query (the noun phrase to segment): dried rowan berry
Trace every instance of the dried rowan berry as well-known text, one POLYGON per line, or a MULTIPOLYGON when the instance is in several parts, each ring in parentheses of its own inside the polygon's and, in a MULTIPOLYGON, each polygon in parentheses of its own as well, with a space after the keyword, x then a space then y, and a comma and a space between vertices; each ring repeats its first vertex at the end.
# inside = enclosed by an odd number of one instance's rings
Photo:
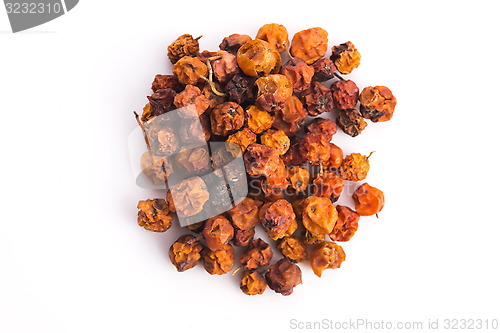
POLYGON ((175 63, 173 70, 173 74, 175 75, 179 82, 185 85, 196 85, 204 80, 201 78, 206 78, 208 73, 208 69, 206 65, 200 60, 196 57, 185 56, 175 63))
POLYGON ((302 97, 306 109, 310 116, 316 116, 325 112, 331 112, 334 108, 333 99, 331 90, 318 81, 314 81, 311 85, 309 89, 305 91, 302 97))
POLYGON ((163 232, 167 230, 171 227, 173 217, 169 210, 168 205, 164 199, 149 199, 144 201, 139 201, 137 208, 139 209, 138 216, 138 224, 148 230, 156 232, 163 232))
POLYGON ((329 143, 324 135, 320 133, 307 133, 303 138, 300 149, 303 154, 308 162, 313 165, 323 165, 327 164, 330 158, 330 147, 329 143))
POLYGON ((270 288, 276 292, 276 293, 280 293, 285 296, 292 294, 294 287, 302 283, 302 273, 298 265, 291 262, 287 259, 283 258, 275 264, 270 266, 268 271, 265 276, 267 282, 270 288))
POLYGON ((297 230, 298 226, 296 219, 294 219, 291 224, 289 228, 284 232, 275 232, 267 230, 266 230, 269 236, 272 240, 276 241, 285 237, 291 236, 297 230))
POLYGON ((175 152, 179 147, 177 136, 173 129, 161 125, 163 124, 159 122, 154 124, 148 129, 147 133, 147 137, 153 154, 161 156, 168 156, 175 152))
POLYGON ((313 186, 312 191, 313 195, 328 198, 335 202, 339 198, 344 186, 344 180, 333 172, 327 171, 322 172, 324 173, 318 173, 313 181, 313 186))
POLYGON ((253 270, 258 268, 269 264, 273 256, 272 250, 268 244, 259 238, 254 240, 248 245, 240 256, 240 262, 245 269, 249 270, 253 270))
POLYGON ((305 61, 300 58, 294 57, 287 62, 281 69, 281 74, 285 75, 291 84, 295 93, 299 93, 309 88, 313 78, 314 74, 314 68, 306 64, 305 61))
POLYGON ((316 196, 311 196, 303 201, 302 223, 306 229, 315 234, 328 234, 332 231, 338 217, 336 209, 328 198, 316 196))
POLYGON ((299 140, 294 140, 292 139, 297 139, 292 137, 291 146, 287 152, 282 156, 281 157, 286 167, 287 166, 295 166, 304 164, 307 161, 303 152, 301 148, 301 144, 299 140))
MULTIPOLYGON (((209 104, 209 111, 218 105, 223 103, 227 100, 226 96, 222 96, 215 93, 211 86, 209 82, 204 83, 206 84, 198 85, 201 87, 202 93, 208 100, 209 104)), ((212 82, 213 86, 214 86, 216 91, 219 92, 224 90, 223 85, 218 82, 212 82)), ((205 114, 209 113, 207 111, 205 114)))
POLYGON ((278 153, 275 149, 259 144, 252 144, 248 146, 246 151, 244 155, 245 166, 248 174, 257 176, 259 175, 268 176, 272 174, 277 168, 279 163, 279 157, 278 153))
POLYGON ((199 45, 198 40, 201 36, 195 39, 189 34, 184 34, 177 38, 168 48, 168 57, 173 65, 178 61, 185 56, 193 56, 193 57, 197 55, 199 51, 199 45))
POLYGON ((323 166, 329 168, 334 168, 336 169, 340 167, 343 161, 343 152, 341 148, 332 143, 329 143, 330 149, 330 157, 328 160, 323 166))
POLYGON ((307 253, 306 244, 299 238, 295 236, 288 236, 281 239, 277 242, 277 249, 281 252, 283 256, 292 262, 297 263, 302 261, 307 258, 307 253))
POLYGON ((141 120, 142 122, 146 122, 155 117, 154 113, 153 115, 153 110, 150 103, 148 103, 144 106, 143 111, 143 112, 141 116, 141 120))
POLYGON ((286 232, 292 223, 293 220, 295 220, 295 214, 291 205, 289 202, 283 199, 281 199, 274 202, 268 202, 263 205, 260 210, 259 214, 260 220, 265 229, 272 232, 278 233, 282 233, 286 232))
POLYGON ((358 112, 354 109, 348 109, 344 110, 340 110, 337 117, 336 121, 338 126, 342 129, 345 134, 355 137, 358 135, 366 128, 367 124, 358 112))
POLYGON ((255 104, 266 111, 273 112, 282 108, 287 100, 293 95, 293 87, 285 76, 281 74, 273 74, 256 79, 255 84, 258 89, 255 104))
POLYGON ((290 146, 290 140, 283 131, 279 130, 269 129, 261 135, 261 143, 269 147, 276 149, 279 155, 284 155, 290 146))
POLYGON ((345 253, 342 248, 342 247, 334 243, 328 242, 323 242, 316 245, 311 252, 310 257, 310 261, 313 271, 318 277, 322 277, 322 272, 326 269, 335 269, 340 267, 342 262, 345 260, 345 253))
POLYGON ((253 40, 250 36, 242 34, 232 34, 231 36, 225 37, 219 46, 220 49, 223 50, 227 51, 231 53, 236 54, 240 47, 249 42, 253 40))
POLYGON ((363 117, 369 119, 373 122, 378 122, 387 121, 392 118, 397 101, 390 89, 384 86, 376 86, 374 87, 368 87, 364 88, 359 97, 361 107, 360 110, 363 117))
POLYGON ((259 39, 254 40, 249 42, 240 47, 237 53, 237 61, 239 66, 245 74, 254 77, 278 72, 281 66, 281 57, 278 51, 267 42, 259 39))
POLYGON ((283 161, 279 158, 277 169, 273 173, 268 176, 266 176, 263 188, 265 194, 268 196, 270 191, 274 192, 284 190, 289 186, 289 182, 287 176, 287 171, 283 161))
POLYGON ((165 75, 157 74, 152 84, 151 88, 153 92, 155 92, 161 89, 165 89, 169 88, 174 90, 174 91, 178 92, 183 91, 184 87, 177 79, 174 75, 165 75))
POLYGON ((227 83, 234 75, 238 73, 240 69, 239 69, 237 61, 235 55, 228 52, 220 50, 216 54, 222 58, 216 60, 212 62, 213 73, 215 77, 219 82, 223 83, 227 83))
POLYGON ((183 147, 174 157, 175 162, 178 167, 182 172, 185 175, 191 176, 203 174, 211 170, 211 164, 209 152, 207 145, 190 148, 183 147))
POLYGON ((304 167, 295 166, 287 169, 289 170, 287 170, 289 181, 290 179, 291 186, 295 191, 300 192, 304 191, 308 188, 310 176, 308 169, 304 167))
POLYGON ((228 219, 221 215, 220 215, 209 218, 206 222, 202 233, 205 239, 206 245, 210 250, 215 251, 219 250, 233 238, 234 234, 234 230, 231 224, 228 219))
POLYGON ((227 150, 231 152, 234 157, 241 156, 249 145, 255 143, 257 140, 257 136, 252 131, 245 127, 243 129, 229 136, 226 142, 230 144, 226 144, 227 150))
POLYGON ((294 57, 298 57, 304 60, 307 64, 311 64, 325 55, 328 47, 328 33, 322 28, 317 27, 301 31, 296 33, 293 38, 291 44, 290 52, 294 57))
POLYGON ((263 294, 267 286, 265 279, 256 271, 244 270, 241 276, 240 288, 242 292, 248 295, 259 295, 263 294))
POLYGON ((164 184, 169 176, 173 173, 173 168, 172 164, 168 158, 164 156, 159 156, 155 155, 150 151, 146 151, 141 157, 140 163, 141 165, 141 169, 145 176, 155 185, 164 184))
POLYGON ((334 105, 336 109, 341 109, 339 110, 348 109, 352 109, 356 106, 358 99, 359 93, 359 89, 355 83, 351 80, 340 80, 334 83, 333 83, 331 87, 334 105))
POLYGON ((357 213, 363 216, 368 216, 372 215, 377 214, 384 208, 385 201, 384 193, 380 190, 365 183, 356 190, 352 196, 355 202, 355 208, 357 213))
POLYGON ((201 62, 206 64, 207 59, 208 60, 213 60, 211 59, 217 55, 217 52, 210 51, 206 50, 205 50, 200 53, 196 55, 196 59, 197 57, 201 62))
POLYGON ((306 229, 303 234, 302 239, 305 244, 310 245, 317 244, 323 242, 325 239, 325 235, 323 234, 318 234, 312 233, 308 230, 306 229))
POLYGON ((231 79, 226 86, 226 90, 229 96, 229 100, 241 104, 248 102, 253 101, 254 97, 254 93, 253 90, 255 82, 255 78, 241 74, 235 74, 231 79))
POLYGON ((251 241, 253 240, 255 233, 255 228, 252 228, 244 230, 239 229, 235 228, 235 232, 232 241, 235 246, 239 246, 243 247, 248 246, 251 241))
POLYGON ((358 213, 346 206, 338 205, 336 208, 338 212, 338 219, 335 225, 333 231, 329 235, 332 241, 339 241, 344 242, 350 240, 354 235, 358 228, 358 224, 360 217, 358 213))
POLYGON ((343 162, 339 170, 341 177, 345 180, 356 181, 360 181, 365 179, 370 168, 369 159, 371 155, 365 156, 358 153, 352 153, 344 158, 343 162))
POLYGON ((337 46, 332 47, 332 51, 331 60, 334 61, 336 67, 339 72, 343 74, 350 74, 353 70, 359 66, 360 62, 361 55, 355 47, 353 43, 349 41, 349 42, 341 44, 337 46))
POLYGON ((232 221, 234 226, 242 230, 251 229, 258 225, 260 221, 259 216, 259 209, 262 205, 261 201, 254 200, 250 198, 244 198, 240 203, 233 208, 227 211, 232 221))
POLYGON ((259 29, 257 33, 256 39, 263 40, 267 42, 279 52, 285 51, 289 46, 288 32, 284 26, 276 23, 272 23, 270 24, 266 24, 259 29))
MULTIPOLYGON (((209 194, 205 183, 201 178, 196 176, 184 180, 170 187, 170 195, 174 205, 177 215, 181 217, 187 217, 195 215, 201 212, 205 203, 209 200, 209 194)), ((167 198, 168 200, 168 193, 167 198)))
MULTIPOLYGON (((267 201, 274 201, 285 198, 285 194, 282 189, 281 187, 286 186, 288 185, 285 182, 283 186, 277 187, 272 187, 272 185, 268 185, 268 178, 261 177, 258 181, 257 183, 259 195, 263 195, 262 200, 267 201)), ((283 181, 287 181, 284 179, 278 179, 279 182, 283 181)))
POLYGON ((335 75, 336 68, 332 60, 325 58, 321 58, 313 63, 311 66, 313 67, 315 74, 314 72, 313 80, 323 82, 332 79, 335 75))
POLYGON ((331 141, 333 137, 337 130, 337 126, 336 126, 335 122, 329 119, 320 118, 316 118, 311 123, 306 126, 307 131, 309 132, 316 133, 320 133, 325 135, 327 141, 331 141))
POLYGON ((191 235, 187 234, 180 237, 172 245, 169 250, 169 256, 172 263, 176 268, 178 272, 182 272, 194 267, 200 262, 201 258, 201 252, 203 249, 203 245, 196 238, 191 235))
POLYGON ((259 134, 267 130, 272 126, 274 118, 271 114, 251 104, 246 110, 246 126, 253 132, 259 134))
POLYGON ((231 271, 234 267, 235 260, 234 259, 234 250, 232 246, 228 244, 224 244, 219 250, 213 251, 206 248, 202 252, 203 260, 203 264, 205 269, 209 274, 214 275, 214 274, 221 275, 225 274, 231 271))
POLYGON ((221 136, 226 136, 235 132, 239 129, 244 125, 244 112, 240 105, 234 102, 226 102, 217 106, 211 111, 210 116, 212 132, 213 134, 221 136))
POLYGON ((179 128, 179 138, 185 143, 205 143, 210 139, 211 133, 210 123, 207 114, 201 114, 198 119, 182 119, 179 128))
POLYGON ((198 87, 191 85, 187 85, 183 91, 177 94, 174 100, 175 106, 179 108, 184 108, 178 110, 179 116, 183 118, 191 118, 189 119, 197 118, 207 110, 209 106, 209 101, 207 97, 201 93, 201 91, 198 87))
POLYGON ((300 130, 308 115, 307 111, 303 107, 302 102, 293 94, 285 103, 282 109, 276 111, 275 114, 273 125, 274 128, 284 131, 286 135, 293 136, 297 134, 300 130))
MULTIPOLYGON (((151 110, 143 110, 148 112, 145 116, 143 113, 143 118, 148 118, 148 120, 157 116, 173 110, 176 108, 174 104, 174 100, 177 93, 173 89, 168 88, 164 89, 160 89, 155 92, 150 96, 147 97, 149 101, 150 106, 151 110)), ((143 121, 146 119, 142 119, 143 121)))

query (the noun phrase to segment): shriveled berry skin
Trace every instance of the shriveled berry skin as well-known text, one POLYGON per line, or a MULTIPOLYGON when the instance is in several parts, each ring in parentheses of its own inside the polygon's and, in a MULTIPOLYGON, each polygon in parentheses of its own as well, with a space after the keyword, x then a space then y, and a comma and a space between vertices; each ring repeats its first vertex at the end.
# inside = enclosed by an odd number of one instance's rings
POLYGON ((346 206, 339 205, 338 204, 336 208, 338 212, 338 219, 333 230, 329 235, 332 241, 339 241, 344 242, 350 240, 354 235, 358 228, 358 223, 360 219, 360 215, 355 211, 346 206))
POLYGON ((277 50, 267 42, 259 39, 257 39, 247 43, 240 47, 237 53, 237 62, 242 71, 247 75, 255 77, 279 72, 281 65, 281 56, 277 50))
POLYGON ((361 107, 360 110, 363 117, 369 119, 373 122, 381 122, 390 120, 393 115, 397 101, 390 89, 384 86, 376 86, 374 87, 368 87, 364 88, 359 97, 361 107))
POLYGON ((240 262, 244 268, 249 270, 253 270, 258 268, 269 264, 273 256, 272 250, 268 244, 261 239, 259 238, 252 241, 240 256, 240 262))
POLYGON ((255 84, 258 88, 255 104, 261 108, 269 112, 274 112, 282 108, 286 102, 293 94, 293 88, 287 77, 281 74, 273 74, 256 79, 255 84))
POLYGON ((231 271, 234 267, 235 262, 234 257, 234 250, 232 246, 228 244, 224 244, 219 250, 213 251, 206 248, 202 252, 203 260, 203 264, 205 269, 209 274, 214 275, 222 275, 227 273, 231 271))
POLYGON ((333 98, 331 90, 329 89, 320 82, 314 81, 308 90, 306 90, 302 96, 302 99, 308 112, 310 116, 316 116, 325 112, 331 112, 334 108, 333 98))
POLYGON ((270 288, 277 293, 281 293, 284 297, 285 296, 292 294, 294 287, 302 283, 302 273, 298 265, 291 262, 287 259, 283 258, 275 264, 269 267, 269 269, 265 276, 267 282, 270 288))
POLYGON ((274 202, 268 202, 263 205, 260 210, 259 214, 260 220, 264 228, 269 231, 276 233, 281 234, 285 233, 292 224, 296 217, 292 206, 289 202, 284 199, 280 199, 274 202))
POLYGON ((219 136, 227 136, 234 133, 244 125, 244 112, 240 105, 234 102, 226 102, 217 106, 212 110, 210 114, 210 118, 212 133, 219 136))
POLYGON ((206 65, 196 57, 185 56, 175 63, 173 68, 173 72, 175 76, 179 82, 185 85, 195 85, 203 81, 202 77, 206 78, 208 73, 208 69, 206 65))
POLYGON ((204 237, 207 247, 212 251, 216 251, 220 249, 232 239, 234 235, 234 229, 229 221, 223 215, 218 215, 207 220, 202 233, 204 237))
POLYGON ((281 239, 277 242, 277 247, 284 257, 295 263, 301 262, 307 258, 307 250, 306 245, 299 237, 293 236, 288 236, 281 239))
POLYGON ((225 37, 219 46, 220 49, 223 50, 227 51, 231 53, 236 54, 240 47, 249 42, 253 40, 250 36, 242 34, 232 34, 231 36, 225 37))
POLYGON ((255 228, 254 228, 243 230, 235 228, 235 232, 234 236, 232 240, 232 243, 236 246, 244 247, 249 245, 250 242, 253 241, 255 233, 255 228))
POLYGON ((366 128, 367 124, 358 112, 357 110, 353 109, 347 109, 345 110, 340 110, 337 117, 336 122, 339 128, 341 128, 343 132, 350 136, 355 137, 358 135, 366 128))
POLYGON ((256 271, 248 270, 244 270, 241 277, 240 290, 241 288, 242 292, 248 295, 259 295, 263 294, 267 286, 265 279, 256 271))
POLYGON ((345 253, 341 246, 334 243, 328 242, 323 242, 316 245, 311 252, 309 259, 314 273, 319 277, 322 277, 322 272, 326 269, 335 269, 340 267, 342 262, 345 260, 345 253))
POLYGON ((311 123, 306 126, 306 130, 309 132, 314 133, 320 133, 324 135, 325 135, 327 141, 331 141, 333 137, 337 130, 337 127, 335 122, 329 119, 320 118, 316 118, 311 123))
POLYGON ((190 34, 184 34, 177 38, 172 44, 168 46, 168 57, 173 65, 179 60, 185 56, 193 56, 193 57, 197 55, 199 51, 199 47, 198 38, 194 39, 190 34))
POLYGON ((333 229, 338 217, 336 209, 328 198, 316 196, 311 196, 304 200, 302 215, 302 221, 305 228, 313 234, 329 234, 333 229))
POLYGON ((341 109, 339 110, 347 109, 351 109, 355 108, 358 100, 359 94, 359 89, 355 83, 351 80, 343 81, 345 80, 340 80, 334 83, 333 83, 331 87, 334 105, 336 109, 341 109))
POLYGON ((174 91, 178 92, 183 91, 184 87, 177 79, 174 75, 165 75, 157 74, 152 84, 151 88, 153 92, 155 92, 160 89, 165 89, 169 88, 174 90, 174 91))
POLYGON ((260 201, 249 198, 245 198, 233 208, 227 211, 227 213, 230 217, 234 226, 242 230, 252 229, 260 223, 259 214, 259 208, 264 204, 260 201))
POLYGON ((324 167, 330 168, 334 168, 336 169, 340 167, 343 161, 343 152, 341 148, 330 142, 329 144, 330 148, 330 156, 328 160, 324 165, 324 167))
POLYGON ((314 68, 306 64, 305 61, 296 57, 289 60, 281 69, 281 74, 285 75, 292 85, 295 93, 299 93, 309 88, 313 78, 314 74, 314 68))
POLYGON ((313 63, 317 60, 324 56, 327 50, 328 46, 328 33, 324 29, 317 27, 304 30, 296 33, 293 37, 291 44, 290 52, 294 57, 298 57, 304 60, 308 65, 313 63))
POLYGON ((201 261, 201 252, 203 249, 203 245, 196 238, 191 235, 187 234, 180 237, 177 241, 173 243, 169 250, 169 257, 172 263, 176 268, 178 272, 182 272, 194 267, 201 261))
POLYGON ((313 181, 313 194, 317 196, 328 198, 335 202, 340 196, 342 192, 344 184, 344 180, 333 172, 329 171, 325 171, 322 173, 318 173, 313 181))
POLYGON ((274 118, 270 113, 262 109, 261 109, 254 105, 250 105, 246 110, 245 124, 253 133, 259 134, 271 128, 273 124, 274 118))
POLYGON ((259 29, 256 36, 256 39, 260 39, 267 42, 279 52, 284 52, 289 46, 290 42, 289 42, 287 29, 282 25, 275 23, 266 24, 259 29))
POLYGON ((385 200, 384 193, 380 190, 376 188, 371 186, 367 183, 364 183, 356 190, 352 196, 355 202, 355 206, 356 212, 363 216, 369 216, 377 214, 384 208, 385 200))
POLYGON ((139 209, 137 221, 140 226, 144 227, 144 229, 156 232, 164 232, 170 228, 172 224, 173 215, 174 214, 170 213, 168 205, 164 199, 147 199, 149 200, 139 201, 137 208, 139 209))
POLYGON ((253 90, 255 83, 255 78, 242 74, 235 74, 231 79, 226 85, 226 89, 228 96, 228 100, 241 104, 255 100, 253 90))
POLYGON ((336 67, 339 72, 343 74, 350 74, 354 69, 358 67, 360 63, 361 55, 355 47, 353 43, 349 41, 349 42, 341 44, 332 48, 331 60, 334 61, 336 67))
POLYGON ((268 147, 264 145, 254 143, 248 146, 246 151, 244 155, 244 160, 247 173, 251 175, 258 176, 269 176, 278 168, 279 162, 279 155, 277 151, 273 148, 268 147))
POLYGON ((369 160, 367 156, 357 153, 353 153, 346 156, 339 170, 341 176, 344 180, 355 181, 359 181, 364 180, 367 176, 369 169, 370 169, 369 160))
POLYGON ((335 76, 334 74, 336 70, 335 64, 334 64, 332 60, 325 58, 321 58, 315 62, 311 65, 314 69, 314 73, 313 80, 323 82, 331 79, 335 76))

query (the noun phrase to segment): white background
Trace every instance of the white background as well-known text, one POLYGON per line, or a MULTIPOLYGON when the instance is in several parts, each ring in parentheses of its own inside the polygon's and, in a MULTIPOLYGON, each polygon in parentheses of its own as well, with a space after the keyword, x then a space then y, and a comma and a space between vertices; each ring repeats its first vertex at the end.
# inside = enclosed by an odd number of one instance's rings
POLYGON ((422 321, 451 318, 500 319, 499 218, 499 64, 498 19, 495 1, 421 1, 415 4, 401 1, 312 1, 301 3, 251 0, 239 7, 236 1, 86 1, 82 1, 65 16, 23 33, 11 34, 5 10, 0 9, 0 93, 2 160, 0 239, 0 332, 158 332, 211 330, 249 332, 290 330, 290 321, 344 320, 363 318, 374 321, 422 321), (301 264, 304 283, 286 298, 268 289, 263 296, 248 297, 239 290, 237 276, 209 276, 201 266, 181 274, 176 272, 168 258, 167 250, 180 231, 176 227, 163 234, 150 233, 136 226, 137 201, 163 194, 138 188, 132 177, 127 148, 127 136, 136 126, 131 110, 142 110, 154 75, 171 71, 164 48, 180 34, 203 35, 200 48, 214 50, 225 36, 236 32, 253 36, 261 25, 272 22, 284 24, 290 33, 319 25, 329 32, 330 47, 351 39, 363 55, 361 65, 351 76, 360 86, 385 85, 391 88, 399 101, 392 121, 370 125, 360 137, 352 139, 339 132, 333 139, 346 153, 375 151, 368 182, 386 192, 386 206, 378 218, 363 218, 356 236, 344 246, 348 258, 339 270, 326 271, 321 279, 312 274, 307 263, 301 264))

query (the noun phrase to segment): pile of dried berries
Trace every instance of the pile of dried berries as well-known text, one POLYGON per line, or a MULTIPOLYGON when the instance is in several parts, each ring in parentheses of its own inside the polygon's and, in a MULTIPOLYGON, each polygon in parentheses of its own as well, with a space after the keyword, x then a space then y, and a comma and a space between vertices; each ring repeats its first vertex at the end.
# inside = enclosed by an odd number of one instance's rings
POLYGON ((241 270, 240 288, 246 295, 260 295, 268 287, 277 293, 290 296, 295 286, 302 283, 302 272, 297 264, 308 260, 314 274, 320 277, 325 269, 339 268, 347 256, 338 242, 347 242, 356 234, 360 217, 378 214, 384 206, 384 192, 365 183, 358 184, 353 195, 354 209, 343 205, 334 205, 344 191, 344 183, 364 181, 370 171, 369 155, 353 153, 344 156, 342 149, 331 142, 338 128, 351 137, 357 137, 367 126, 367 119, 374 123, 391 120, 397 101, 390 90, 383 86, 366 87, 360 91, 356 83, 342 76, 350 73, 359 66, 361 55, 351 41, 331 47, 331 57, 325 57, 328 47, 328 32, 318 27, 297 32, 291 39, 284 26, 274 23, 261 26, 254 39, 247 35, 233 34, 223 39, 217 51, 200 51, 199 39, 187 34, 178 37, 168 48, 168 58, 173 64, 173 75, 156 75, 152 84, 152 92, 140 118, 136 112, 136 118, 144 134, 148 150, 140 157, 143 175, 155 185, 166 184, 165 198, 138 201, 138 224, 151 232, 166 232, 175 222, 185 221, 185 231, 169 248, 170 261, 180 273, 201 263, 210 275, 220 275, 241 270), (255 237, 257 227, 266 232, 264 239, 255 237), (335 119, 312 118, 322 114, 329 114, 335 119), (235 168, 238 160, 244 169, 235 168), (174 112, 180 119, 174 122, 174 112))

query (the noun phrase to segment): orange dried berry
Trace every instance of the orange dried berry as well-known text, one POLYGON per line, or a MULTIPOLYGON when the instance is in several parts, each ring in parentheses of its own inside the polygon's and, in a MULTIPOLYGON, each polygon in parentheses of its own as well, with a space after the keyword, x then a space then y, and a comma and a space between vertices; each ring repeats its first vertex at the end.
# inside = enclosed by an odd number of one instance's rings
POLYGON ((201 36, 195 39, 189 34, 185 34, 178 37, 172 44, 168 46, 168 57, 173 65, 179 60, 185 56, 193 56, 193 57, 197 55, 199 51, 199 45, 198 40, 201 36))
POLYGON ((209 218, 206 222, 202 233, 204 237, 207 247, 212 251, 216 251, 220 249, 232 239, 234 234, 234 230, 231 224, 228 219, 221 215, 220 215, 209 218))
POLYGON ((272 115, 268 112, 259 108, 254 105, 250 105, 246 110, 246 125, 253 133, 259 134, 267 130, 272 126, 274 119, 272 115))
POLYGON ((373 122, 381 122, 390 120, 393 115, 397 101, 390 89, 384 86, 376 86, 374 87, 368 87, 364 88, 359 97, 361 107, 360 110, 363 117, 369 119, 373 122))
POLYGON ((270 246, 265 242, 259 238, 252 241, 243 252, 240 256, 240 262, 245 269, 249 270, 253 270, 258 268, 269 264, 273 256, 273 253, 270 246))
POLYGON ((310 178, 310 174, 307 168, 298 166, 295 166, 287 169, 289 170, 287 170, 289 181, 290 179, 291 186, 295 191, 300 192, 304 191, 308 188, 310 178))
POLYGON ((325 239, 325 235, 323 234, 316 234, 312 233, 306 229, 302 237, 303 242, 308 245, 312 245, 320 243, 324 241, 325 239))
POLYGON ((281 239, 277 242, 277 247, 284 257, 295 263, 301 262, 307 258, 307 250, 306 245, 300 238, 293 236, 288 236, 281 239))
POLYGON ((203 249, 203 245, 196 238, 191 235, 187 234, 182 236, 176 241, 172 245, 169 250, 169 257, 172 263, 176 268, 178 272, 182 272, 194 267, 200 262, 201 258, 201 252, 203 249))
POLYGON ((255 143, 257 139, 256 134, 251 131, 246 127, 241 130, 229 136, 227 140, 226 148, 234 157, 241 156, 249 145, 255 143))
POLYGON ((278 167, 280 158, 277 151, 273 148, 268 147, 263 145, 254 143, 248 146, 246 151, 244 155, 244 159, 246 170, 249 175, 260 176, 258 175, 266 176, 270 176, 278 167))
POLYGON ((314 234, 329 234, 333 229, 338 217, 336 208, 335 207, 328 198, 316 196, 309 196, 303 203, 302 222, 305 228, 314 234))
POLYGON ((173 72, 179 82, 185 85, 195 85, 202 82, 204 77, 205 79, 208 73, 208 69, 206 65, 196 57, 186 56, 176 62, 173 68, 173 72))
POLYGON ((201 90, 197 87, 192 85, 187 85, 183 91, 177 94, 174 100, 175 106, 179 108, 184 108, 185 109, 178 110, 179 116, 183 118, 196 119, 208 109, 210 104, 208 98, 202 94, 201 90))
POLYGON ((297 230, 298 226, 296 219, 294 219, 291 224, 289 228, 286 231, 282 232, 275 232, 267 230, 266 230, 269 236, 272 240, 276 241, 285 237, 293 235, 293 233, 297 230))
POLYGON ((144 201, 139 201, 137 207, 139 209, 138 216, 138 224, 148 230, 156 232, 164 232, 170 228, 172 224, 173 215, 170 213, 168 205, 164 199, 149 199, 144 201))
POLYGON ((148 103, 144 106, 143 111, 143 112, 141 116, 141 120, 142 122, 146 122, 155 117, 155 115, 151 107, 151 105, 152 104, 148 103))
POLYGON ((353 43, 349 41, 349 42, 332 47, 332 54, 331 59, 334 63, 340 73, 345 74, 350 74, 353 70, 359 66, 360 62, 361 55, 355 47, 353 43))
POLYGON ((313 67, 307 65, 304 60, 300 58, 294 57, 287 62, 281 69, 281 73, 286 76, 292 85, 295 93, 299 93, 309 88, 310 85, 315 72, 313 67))
POLYGON ((325 172, 317 174, 313 181, 313 194, 317 196, 328 198, 335 202, 340 196, 343 189, 344 184, 344 180, 333 172, 325 171, 325 172))
POLYGON ((343 161, 343 152, 341 148, 332 143, 329 143, 330 147, 330 157, 324 166, 326 167, 335 168, 339 168, 341 165, 343 161))
POLYGON ((222 136, 226 136, 235 132, 239 129, 244 125, 244 112, 240 105, 234 102, 226 102, 217 106, 211 111, 210 116, 212 133, 216 135, 222 136))
POLYGON ((155 155, 150 151, 145 151, 141 157, 140 163, 143 174, 155 185, 164 184, 169 176, 173 173, 173 166, 171 162, 164 156, 159 156, 155 155))
POLYGON ((358 228, 358 224, 360 217, 358 213, 346 206, 338 205, 336 208, 338 212, 338 219, 333 230, 329 235, 332 241, 339 241, 344 242, 350 240, 354 235, 358 228))
POLYGON ((222 58, 216 60, 212 62, 213 73, 218 82, 227 83, 235 74, 239 72, 239 68, 237 63, 236 56, 226 51, 219 50, 216 54, 222 58))
POLYGON ((254 200, 248 197, 243 199, 240 203, 233 208, 227 211, 227 213, 231 219, 234 226, 242 230, 251 229, 258 225, 260 221, 259 216, 259 208, 264 204, 260 201, 254 200))
POLYGON ((183 217, 189 217, 200 213, 203 209, 204 204, 208 201, 210 195, 207 189, 206 183, 201 178, 196 176, 184 180, 172 186, 167 194, 167 200, 170 192, 170 198, 169 205, 171 200, 175 206, 175 210, 178 216, 183 217))
POLYGON ((214 274, 221 275, 225 274, 231 271, 234 267, 235 262, 234 257, 234 250, 232 246, 228 244, 224 244, 219 250, 213 251, 205 248, 202 252, 203 260, 203 264, 205 269, 209 274, 214 275, 214 274))
POLYGON ((341 177, 345 180, 355 181, 359 181, 364 180, 367 176, 369 169, 370 169, 369 158, 373 152, 367 156, 357 153, 353 153, 345 157, 341 166, 339 170, 341 177))
POLYGON ((287 100, 293 95, 293 88, 286 76, 279 74, 272 74, 257 79, 255 83, 258 89, 255 104, 266 111, 273 112, 282 108, 287 100))
POLYGON ((242 34, 232 34, 231 36, 225 37, 219 46, 220 49, 223 50, 227 51, 231 53, 236 54, 240 47, 249 42, 253 40, 250 36, 242 34))
POLYGON ((285 233, 290 227, 295 219, 295 214, 292 207, 290 203, 284 199, 279 199, 278 201, 265 203, 261 208, 259 214, 260 220, 265 229, 272 232, 280 234, 285 233))
POLYGON ((267 24, 263 26, 258 30, 256 38, 257 39, 263 40, 267 42, 279 52, 284 52, 289 46, 288 32, 284 26, 276 23, 270 23, 272 24, 267 24))
POLYGON ((256 271, 248 270, 244 270, 241 276, 240 288, 242 292, 248 295, 259 295, 263 294, 267 286, 265 279, 256 271))
POLYGON ((278 166, 275 171, 268 176, 266 176, 265 183, 265 188, 262 188, 267 196, 269 191, 274 191, 279 190, 277 191, 285 190, 289 185, 286 167, 280 157, 278 161, 278 166))
POLYGON ((335 269, 340 267, 343 261, 345 261, 345 253, 342 248, 342 247, 334 243, 328 242, 323 242, 316 245, 311 252, 310 257, 310 261, 313 271, 318 277, 322 277, 322 272, 326 269, 335 269))
POLYGON ((385 200, 384 193, 380 190, 365 183, 356 190, 352 196, 355 202, 355 206, 356 212, 363 216, 369 216, 377 214, 384 208, 385 200))
POLYGON ((301 31, 296 33, 293 38, 291 44, 290 52, 294 57, 298 57, 302 59, 309 65, 313 63, 317 60, 324 56, 327 50, 328 46, 328 33, 322 28, 317 27, 301 31))
POLYGON ((323 165, 327 164, 330 158, 330 147, 329 143, 324 135, 320 133, 307 133, 303 138, 301 145, 301 150, 303 154, 309 163, 313 165, 323 165))
POLYGON ((249 42, 240 47, 237 53, 237 62, 242 71, 246 74, 253 77, 279 72, 281 64, 281 56, 277 50, 267 42, 259 39, 254 40, 249 42))
POLYGON ((269 129, 261 135, 261 143, 269 147, 276 149, 279 155, 284 155, 290 146, 290 140, 284 132, 280 130, 269 129))

